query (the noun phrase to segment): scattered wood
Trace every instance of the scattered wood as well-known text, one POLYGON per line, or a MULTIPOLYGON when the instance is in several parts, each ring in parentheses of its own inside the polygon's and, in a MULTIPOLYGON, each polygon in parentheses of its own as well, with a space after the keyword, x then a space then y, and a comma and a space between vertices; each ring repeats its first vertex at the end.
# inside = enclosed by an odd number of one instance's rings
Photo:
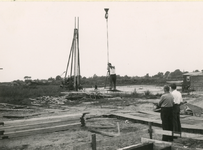
POLYGON ((71 124, 68 124, 56 126, 52 126, 40 128, 25 130, 21 131, 9 132, 6 133, 2 136, 0 136, 2 138, 6 136, 8 136, 8 138, 12 138, 16 137, 27 136, 35 134, 39 134, 51 132, 62 131, 71 129, 80 127, 82 125, 79 123, 75 123, 71 124))
POLYGON ((100 91, 95 91, 91 92, 67 92, 69 93, 65 92, 61 92, 64 94, 66 94, 66 97, 64 97, 68 100, 75 100, 86 99, 90 98, 91 99, 97 99, 106 98, 110 98, 113 96, 108 94, 107 94, 99 92, 100 91))

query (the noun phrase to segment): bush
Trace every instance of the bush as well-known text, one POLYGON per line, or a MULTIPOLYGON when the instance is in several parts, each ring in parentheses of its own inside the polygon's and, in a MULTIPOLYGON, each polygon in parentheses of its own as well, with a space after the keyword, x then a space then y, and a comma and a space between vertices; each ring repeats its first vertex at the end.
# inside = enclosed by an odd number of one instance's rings
POLYGON ((146 91, 144 91, 144 95, 146 96, 150 96, 151 94, 152 93, 148 90, 146 91))

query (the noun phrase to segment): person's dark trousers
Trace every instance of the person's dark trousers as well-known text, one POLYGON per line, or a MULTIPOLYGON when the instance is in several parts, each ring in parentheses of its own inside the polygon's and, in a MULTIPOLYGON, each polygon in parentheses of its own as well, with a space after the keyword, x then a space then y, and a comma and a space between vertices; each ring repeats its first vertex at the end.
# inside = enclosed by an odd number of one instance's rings
POLYGON ((116 74, 112 74, 111 76, 110 74, 110 89, 112 89, 112 83, 115 91, 116 88, 116 74))
MULTIPOLYGON (((181 133, 181 129, 180 114, 180 105, 176 104, 174 104, 173 109, 173 131, 177 133, 181 133)), ((178 137, 174 136, 174 139, 178 137)))
MULTIPOLYGON (((162 128, 163 130, 167 130, 172 131, 173 129, 173 107, 161 107, 161 112, 162 128)), ((172 136, 164 135, 162 137, 162 141, 173 141, 173 137, 172 136)))

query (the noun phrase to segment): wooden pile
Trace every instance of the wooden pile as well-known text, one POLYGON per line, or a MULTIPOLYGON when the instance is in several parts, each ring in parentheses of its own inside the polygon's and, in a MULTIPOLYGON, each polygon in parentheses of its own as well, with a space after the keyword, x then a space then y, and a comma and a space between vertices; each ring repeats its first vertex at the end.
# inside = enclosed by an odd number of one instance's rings
POLYGON ((65 115, 57 116, 45 117, 39 118, 35 118, 23 120, 17 120, 11 121, 1 122, 0 131, 0 137, 1 139, 17 137, 33 135, 34 134, 40 134, 45 133, 58 131, 67 130, 80 127, 81 126, 80 119, 81 115, 82 117, 82 113, 77 114, 65 115))

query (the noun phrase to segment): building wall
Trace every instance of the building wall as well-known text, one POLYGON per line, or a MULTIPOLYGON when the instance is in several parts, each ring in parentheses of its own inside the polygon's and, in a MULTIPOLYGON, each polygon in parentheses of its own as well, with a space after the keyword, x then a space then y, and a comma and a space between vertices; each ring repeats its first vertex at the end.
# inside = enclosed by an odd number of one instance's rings
POLYGON ((190 79, 190 87, 196 91, 203 91, 203 76, 191 76, 190 79))

